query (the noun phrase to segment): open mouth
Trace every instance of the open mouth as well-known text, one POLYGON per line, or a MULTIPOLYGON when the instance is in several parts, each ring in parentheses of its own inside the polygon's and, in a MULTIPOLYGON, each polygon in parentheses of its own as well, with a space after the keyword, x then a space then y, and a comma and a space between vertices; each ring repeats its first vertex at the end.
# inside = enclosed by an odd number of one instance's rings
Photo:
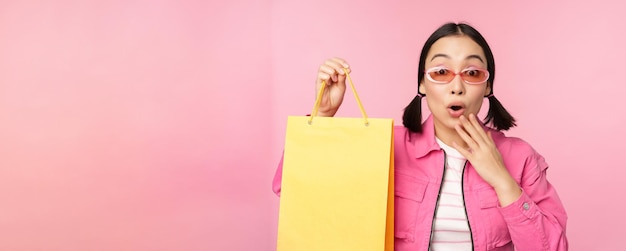
POLYGON ((460 102, 456 102, 452 104, 448 107, 448 111, 450 115, 451 116, 457 118, 464 114, 465 113, 465 109, 464 105, 460 102))
POLYGON ((454 110, 452 111, 457 111, 462 109, 464 107, 460 106, 458 106, 454 105, 456 106, 451 106, 450 109, 454 110))

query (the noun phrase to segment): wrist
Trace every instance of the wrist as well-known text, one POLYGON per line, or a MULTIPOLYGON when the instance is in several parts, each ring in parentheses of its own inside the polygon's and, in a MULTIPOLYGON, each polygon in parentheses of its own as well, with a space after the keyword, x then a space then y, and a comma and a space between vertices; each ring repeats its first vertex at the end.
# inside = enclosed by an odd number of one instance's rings
POLYGON ((334 112, 326 112, 318 111, 317 116, 322 117, 333 117, 335 115, 336 111, 334 112))
POLYGON ((522 192, 522 191, 518 184, 511 178, 506 181, 501 183, 494 186, 493 187, 499 199, 500 205, 504 207, 512 203, 518 199, 522 192))

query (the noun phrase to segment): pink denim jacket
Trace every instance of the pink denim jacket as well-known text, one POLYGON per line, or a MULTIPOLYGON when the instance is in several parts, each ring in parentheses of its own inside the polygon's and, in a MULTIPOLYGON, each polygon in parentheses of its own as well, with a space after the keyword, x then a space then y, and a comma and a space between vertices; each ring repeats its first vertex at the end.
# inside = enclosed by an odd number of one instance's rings
MULTIPOLYGON (((493 188, 483 180, 468 161, 463 176, 463 194, 473 242, 474 250, 515 250, 519 251, 568 250, 568 242, 565 234, 567 215, 554 187, 547 181, 546 172, 548 166, 543 157, 539 154, 527 143, 520 139, 506 136, 502 133, 485 127, 486 130, 490 130, 506 167, 522 189, 522 194, 518 200, 505 207, 500 207, 498 198, 493 188)), ((402 126, 395 126, 394 131, 395 195, 395 250, 404 251, 429 250, 433 218, 443 175, 445 154, 435 140, 432 115, 423 123, 423 133, 415 133, 402 126)), ((279 195, 282 175, 282 159, 273 180, 273 191, 279 195)))

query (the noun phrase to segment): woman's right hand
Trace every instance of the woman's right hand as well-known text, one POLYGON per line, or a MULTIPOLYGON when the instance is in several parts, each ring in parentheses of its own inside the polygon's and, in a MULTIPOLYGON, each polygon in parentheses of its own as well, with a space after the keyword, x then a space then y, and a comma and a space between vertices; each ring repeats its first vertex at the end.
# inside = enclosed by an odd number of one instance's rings
POLYGON ((338 110, 343 100, 346 89, 346 74, 344 69, 349 73, 351 72, 349 66, 346 61, 340 58, 335 57, 325 61, 319 68, 316 84, 316 93, 318 93, 323 82, 325 82, 326 86, 323 93, 318 112, 318 116, 325 117, 333 117, 338 110))

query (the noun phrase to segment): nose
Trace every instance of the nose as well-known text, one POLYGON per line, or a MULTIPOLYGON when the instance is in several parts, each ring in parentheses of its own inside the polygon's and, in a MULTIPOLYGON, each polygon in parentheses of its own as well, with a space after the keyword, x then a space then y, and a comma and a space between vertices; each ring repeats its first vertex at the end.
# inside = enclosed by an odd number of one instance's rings
POLYGON ((451 90, 451 94, 456 95, 463 95, 461 94, 465 93, 465 85, 460 75, 461 74, 457 74, 452 80, 449 85, 450 85, 451 90))

